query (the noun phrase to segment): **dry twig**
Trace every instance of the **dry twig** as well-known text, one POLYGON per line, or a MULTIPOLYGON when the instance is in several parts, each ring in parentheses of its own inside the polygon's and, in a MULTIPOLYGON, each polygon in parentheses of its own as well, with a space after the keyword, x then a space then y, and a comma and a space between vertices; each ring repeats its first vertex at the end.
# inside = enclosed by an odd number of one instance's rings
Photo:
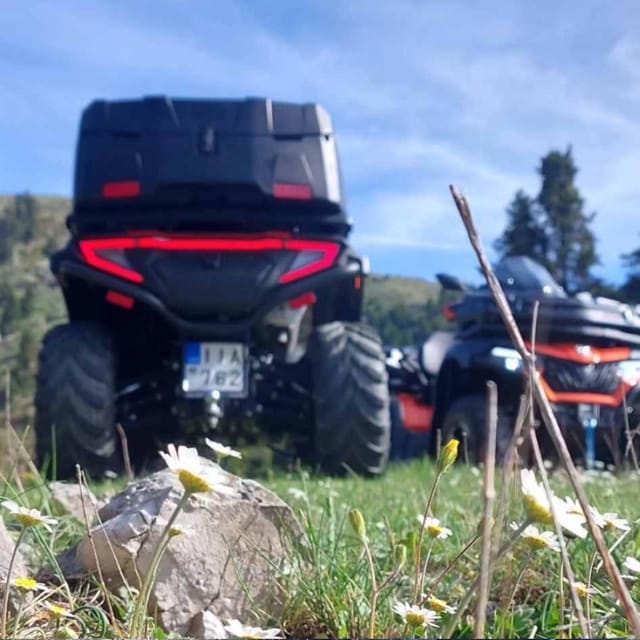
POLYGON ((450 189, 473 248, 477 256, 484 275, 514 345, 522 357, 525 374, 531 378, 534 395, 541 413, 544 423, 565 468, 579 502, 585 515, 587 525, 602 559, 606 570, 621 604, 634 636, 640 638, 640 618, 626 586, 590 510, 587 498, 550 403, 537 377, 533 361, 527 349, 502 288, 486 257, 466 199, 452 184, 450 189))
POLYGON ((484 486, 484 508, 481 535, 482 542, 480 560, 480 573, 479 592, 474 627, 474 638, 482 638, 485 634, 485 622, 492 572, 491 562, 490 564, 493 516, 493 507, 495 499, 495 459, 497 418, 497 385, 490 380, 487 384, 487 406, 486 417, 487 433, 485 451, 484 486))

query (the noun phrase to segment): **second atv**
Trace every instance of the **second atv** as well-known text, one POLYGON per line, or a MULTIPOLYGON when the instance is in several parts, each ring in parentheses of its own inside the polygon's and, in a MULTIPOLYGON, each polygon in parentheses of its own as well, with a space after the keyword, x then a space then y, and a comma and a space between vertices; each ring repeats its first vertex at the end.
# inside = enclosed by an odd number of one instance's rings
POLYGON ((243 431, 248 420, 269 434, 289 434, 300 453, 330 472, 348 469, 370 476, 383 473, 389 453, 389 404, 384 355, 378 335, 360 320, 367 264, 346 242, 352 225, 345 212, 334 131, 328 114, 318 105, 274 102, 267 100, 183 100, 155 97, 138 100, 91 103, 83 113, 77 146, 73 210, 67 222, 71 235, 68 246, 50 259, 64 296, 70 321, 46 334, 40 356, 35 403, 38 462, 51 462, 61 478, 74 474, 76 462, 93 474, 122 468, 122 451, 116 425, 120 424, 130 445, 151 443, 156 438, 219 432, 225 436, 243 431))
MULTIPOLYGON (((619 463, 636 450, 640 423, 640 316, 636 309, 611 299, 595 298, 586 292, 570 297, 542 266, 525 257, 509 257, 500 262, 495 269, 523 336, 530 339, 533 325, 534 307, 538 304, 535 356, 541 384, 553 406, 572 453, 590 469, 598 461, 619 463)), ((463 453, 469 461, 482 461, 484 454, 486 395, 486 382, 492 379, 498 387, 497 453, 499 460, 508 446, 525 383, 520 355, 512 346, 491 293, 486 286, 471 289, 452 276, 439 274, 438 278, 444 289, 460 291, 462 300, 445 308, 445 314, 457 327, 455 332, 436 332, 425 341, 416 357, 406 356, 388 360, 390 387, 394 395, 392 406, 394 446, 391 457, 407 458, 435 449, 438 430, 442 443, 455 436, 463 442, 463 453), (425 434, 431 436, 428 445, 424 440, 425 434)))

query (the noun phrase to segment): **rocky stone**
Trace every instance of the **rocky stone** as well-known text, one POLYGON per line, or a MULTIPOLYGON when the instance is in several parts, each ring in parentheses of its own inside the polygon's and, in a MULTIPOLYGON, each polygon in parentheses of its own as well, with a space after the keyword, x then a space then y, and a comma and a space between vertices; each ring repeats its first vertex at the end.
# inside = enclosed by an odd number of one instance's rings
POLYGON ((88 488, 83 486, 82 489, 78 483, 72 483, 56 481, 49 483, 48 487, 51 495, 51 499, 54 507, 59 514, 67 514, 72 516, 81 523, 89 522, 94 523, 96 510, 99 506, 98 501, 88 488))
MULTIPOLYGON (((252 610, 260 609, 277 616, 281 599, 274 581, 274 565, 284 563, 288 554, 290 535, 300 535, 300 528, 289 506, 258 483, 225 473, 229 485, 233 490, 232 495, 222 495, 215 492, 193 495, 185 505, 175 522, 188 533, 171 539, 161 561, 149 605, 166 631, 186 635, 194 625, 201 629, 212 627, 217 619, 237 618, 250 625, 253 621, 252 610)), ((96 557, 105 578, 115 587, 121 574, 132 586, 139 587, 139 577, 147 574, 158 542, 183 493, 182 485, 168 469, 133 483, 100 510, 99 517, 103 524, 95 528, 76 548, 76 561, 88 572, 96 571, 96 557)), ((204 458, 203 465, 218 466, 204 458)))
POLYGON ((227 638, 228 636, 223 623, 216 615, 209 611, 202 611, 195 615, 192 619, 189 630, 189 635, 194 638, 200 640, 216 638, 223 639, 227 638))
MULTIPOLYGON (((10 562, 15 546, 14 541, 7 530, 2 519, 0 517, 0 597, 4 592, 10 562)), ((30 577, 27 570, 26 564, 19 548, 14 561, 11 575, 12 579, 20 577, 30 577)), ((9 602, 9 610, 15 612, 16 608, 17 598, 11 592, 9 602)))

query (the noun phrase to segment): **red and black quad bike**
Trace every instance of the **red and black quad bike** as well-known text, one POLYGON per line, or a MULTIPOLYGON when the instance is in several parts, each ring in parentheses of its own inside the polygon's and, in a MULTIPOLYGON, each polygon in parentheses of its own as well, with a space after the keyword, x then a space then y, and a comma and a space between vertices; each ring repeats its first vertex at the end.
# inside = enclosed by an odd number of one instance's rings
MULTIPOLYGON (((544 267, 525 257, 510 257, 502 260, 495 269, 523 336, 531 337, 535 303, 539 304, 535 353, 540 380, 553 406, 573 457, 592 469, 597 462, 618 464, 638 453, 640 418, 640 317, 637 309, 608 298, 596 298, 585 292, 570 297, 544 267)), ((461 440, 463 456, 472 463, 484 458, 486 382, 493 379, 498 387, 498 415, 497 456, 502 457, 509 443, 525 382, 521 358, 509 339, 488 287, 468 288, 453 276, 438 274, 442 287, 464 293, 462 300, 447 307, 446 316, 456 323, 456 332, 437 332, 428 338, 415 358, 402 358, 394 365, 389 358, 387 363, 392 393, 392 432, 402 434, 406 449, 399 452, 393 446, 392 457, 412 457, 422 452, 423 446, 416 449, 407 438, 407 433, 420 431, 431 435, 430 450, 434 453, 438 429, 443 443, 454 436, 461 440)))
POLYGON ((363 287, 369 264, 346 244, 351 224, 345 212, 334 131, 328 114, 319 106, 250 99, 236 101, 175 99, 151 97, 138 100, 91 103, 83 113, 77 146, 73 210, 67 221, 71 236, 68 246, 51 257, 51 267, 63 291, 70 321, 46 334, 40 356, 36 396, 37 459, 41 465, 49 459, 62 477, 73 475, 76 462, 95 475, 122 467, 117 425, 121 424, 131 448, 181 436, 197 439, 213 431, 231 441, 249 422, 267 436, 290 437, 296 451, 304 453, 327 472, 352 471, 370 476, 384 472, 390 448, 389 400, 384 353, 378 335, 362 321, 363 287))

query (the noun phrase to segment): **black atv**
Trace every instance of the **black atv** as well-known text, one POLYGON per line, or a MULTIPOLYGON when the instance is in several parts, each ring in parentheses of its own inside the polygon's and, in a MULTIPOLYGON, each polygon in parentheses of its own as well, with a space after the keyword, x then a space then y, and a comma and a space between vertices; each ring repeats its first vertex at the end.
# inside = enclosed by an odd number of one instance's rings
MULTIPOLYGON (((525 340, 531 337, 535 303, 539 304, 535 351, 540 380, 554 408, 572 453, 588 467, 593 467, 596 460, 618 463, 630 450, 640 423, 640 318, 637 309, 610 299, 593 297, 585 292, 570 297, 542 266, 525 257, 510 257, 501 261, 495 269, 525 340)), ((443 443, 456 436, 464 443, 463 453, 469 461, 483 459, 487 380, 494 380, 498 386, 498 416, 497 455, 500 460, 509 442, 524 386, 522 360, 511 343, 490 291, 486 286, 470 288, 451 275, 437 274, 443 288, 461 292, 462 300, 445 308, 445 315, 456 324, 456 332, 435 332, 421 347, 417 356, 388 361, 394 422, 391 431, 403 433, 405 449, 408 434, 418 430, 431 435, 430 450, 434 452, 438 430, 443 443), (417 419, 416 406, 422 411, 422 419, 417 419)), ((397 453, 395 436, 392 457, 412 457, 422 452, 414 446, 397 453)))
POLYGON ((77 146, 73 209, 66 223, 72 235, 66 248, 51 257, 51 267, 64 293, 70 321, 46 334, 40 356, 35 403, 38 463, 52 462, 61 478, 74 474, 76 462, 93 474, 122 468, 122 450, 116 425, 121 425, 130 448, 188 434, 191 439, 213 431, 223 437, 241 433, 248 421, 270 436, 289 434, 299 452, 328 472, 352 471, 373 476, 384 471, 390 447, 389 404, 384 354, 378 335, 362 322, 362 302, 367 263, 346 244, 351 224, 345 213, 334 131, 329 117, 322 107, 251 99, 242 101, 151 99, 91 103, 83 113, 77 146))

